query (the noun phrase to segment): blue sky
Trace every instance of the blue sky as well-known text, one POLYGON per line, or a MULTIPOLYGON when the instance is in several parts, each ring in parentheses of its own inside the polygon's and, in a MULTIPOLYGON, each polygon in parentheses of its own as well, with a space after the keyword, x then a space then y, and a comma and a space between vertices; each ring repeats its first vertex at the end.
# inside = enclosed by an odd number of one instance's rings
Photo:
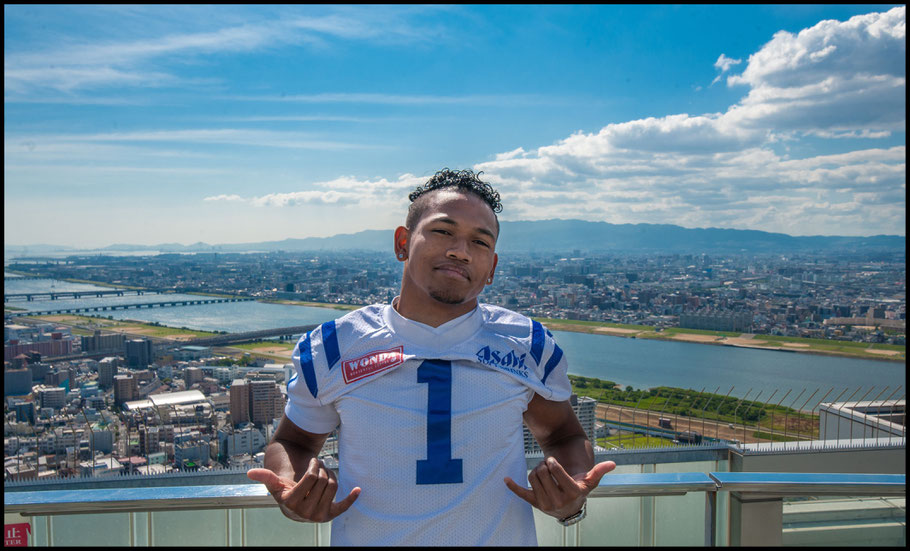
POLYGON ((117 243, 242 243, 393 228, 404 221, 408 192, 443 167, 478 169, 503 194, 502 220, 572 218, 620 223, 658 223, 771 231, 800 235, 905 235, 905 7, 892 5, 708 6, 4 6, 4 240, 7 245, 49 243, 90 248, 117 243))

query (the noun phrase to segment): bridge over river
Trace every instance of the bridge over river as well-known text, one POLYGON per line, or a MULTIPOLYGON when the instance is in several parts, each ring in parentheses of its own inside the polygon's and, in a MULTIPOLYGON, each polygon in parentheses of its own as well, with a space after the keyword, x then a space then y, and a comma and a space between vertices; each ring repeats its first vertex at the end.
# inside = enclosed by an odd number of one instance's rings
POLYGON ((92 297, 101 298, 107 296, 116 296, 153 294, 174 293, 174 289, 113 289, 110 290, 56 291, 49 291, 22 293, 16 293, 4 294, 4 302, 17 301, 25 300, 30 302, 32 301, 45 299, 55 300, 67 298, 79 299, 85 297, 92 297))
POLYGON ((48 310, 15 312, 16 316, 33 316, 63 314, 73 314, 89 312, 98 312, 112 310, 118 310, 134 308, 147 308, 181 306, 234 302, 254 301, 255 298, 241 297, 225 298, 183 299, 160 302, 128 304, 122 304, 86 307, 72 307, 48 310))

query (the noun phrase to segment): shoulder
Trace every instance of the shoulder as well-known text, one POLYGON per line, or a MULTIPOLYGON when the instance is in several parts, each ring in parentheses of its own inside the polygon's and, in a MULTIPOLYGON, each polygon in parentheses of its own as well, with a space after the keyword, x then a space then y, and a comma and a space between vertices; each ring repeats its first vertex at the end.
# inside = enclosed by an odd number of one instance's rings
POLYGON ((523 315, 505 308, 493 305, 485 304, 479 304, 484 317, 484 327, 486 331, 504 336, 522 339, 530 336, 532 330, 533 320, 523 315))
POLYGON ((346 314, 337 319, 326 323, 333 323, 338 329, 343 328, 346 330, 356 330, 367 331, 374 330, 385 325, 383 314, 385 305, 379 304, 374 304, 357 309, 346 314))
POLYGON ((371 305, 350 312, 336 319, 330 320, 316 326, 309 332, 303 335, 298 342, 299 352, 305 359, 309 354, 315 357, 319 354, 318 349, 324 349, 330 366, 334 365, 348 347, 362 337, 370 335, 383 328, 385 324, 382 313, 384 305, 371 305))

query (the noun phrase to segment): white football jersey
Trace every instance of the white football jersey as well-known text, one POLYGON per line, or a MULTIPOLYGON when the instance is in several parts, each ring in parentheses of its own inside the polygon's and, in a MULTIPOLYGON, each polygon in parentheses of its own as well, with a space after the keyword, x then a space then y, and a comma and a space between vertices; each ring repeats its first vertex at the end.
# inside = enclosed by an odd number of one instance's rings
POLYGON ((338 500, 358 486, 363 490, 350 509, 332 521, 331 545, 537 545, 532 507, 509 490, 503 480, 507 475, 520 484, 528 482, 523 443, 522 416, 535 392, 554 402, 567 400, 571 393, 565 358, 549 332, 534 320, 502 308, 482 304, 467 314, 435 328, 403 318, 391 305, 372 305, 321 325, 301 338, 292 357, 297 373, 289 382, 286 416, 303 430, 323 434, 339 428, 338 500))

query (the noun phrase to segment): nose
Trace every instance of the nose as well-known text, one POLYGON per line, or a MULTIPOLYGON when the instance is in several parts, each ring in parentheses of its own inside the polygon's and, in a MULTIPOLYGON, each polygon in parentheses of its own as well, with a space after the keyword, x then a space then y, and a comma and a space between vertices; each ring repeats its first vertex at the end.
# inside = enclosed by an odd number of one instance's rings
POLYGON ((453 243, 452 242, 447 250, 447 257, 451 259, 458 260, 464 262, 470 262, 471 258, 465 239, 455 239, 453 243))

